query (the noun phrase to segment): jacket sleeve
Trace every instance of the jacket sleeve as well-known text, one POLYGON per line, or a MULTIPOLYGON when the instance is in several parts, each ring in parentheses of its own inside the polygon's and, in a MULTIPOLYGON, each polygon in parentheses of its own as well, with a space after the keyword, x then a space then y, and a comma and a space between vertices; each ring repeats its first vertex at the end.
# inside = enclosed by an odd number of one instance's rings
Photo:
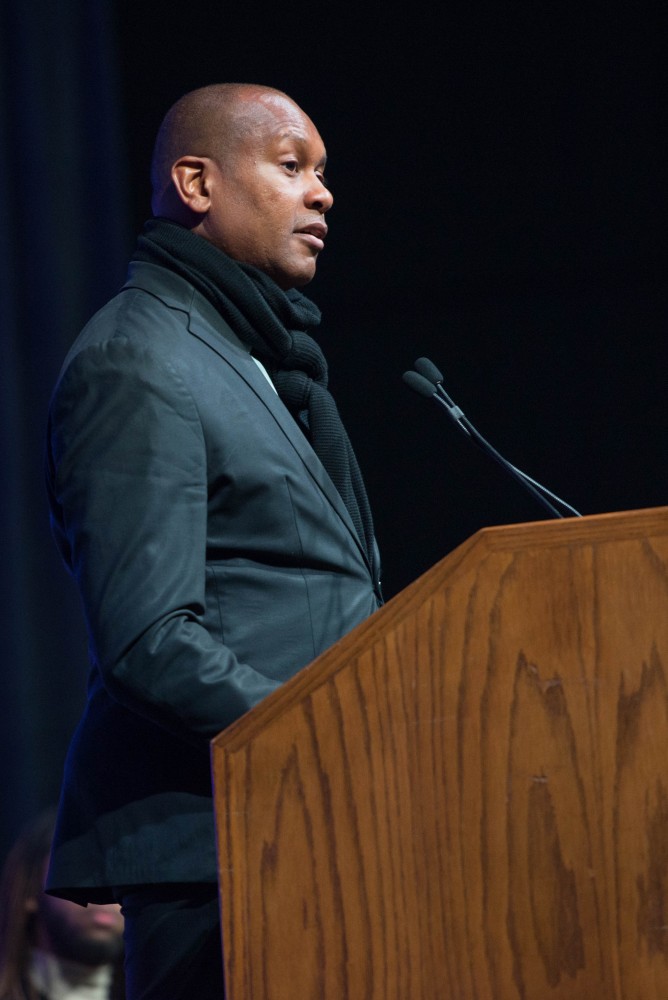
MULTIPOLYGON (((62 554, 79 586, 89 633, 92 658, 110 695, 129 709, 192 741, 208 740, 279 685, 244 663, 204 628, 208 485, 206 444, 195 401, 176 367, 150 349, 118 336, 105 342, 86 347, 69 363, 55 391, 49 421, 47 475, 53 532, 62 554)), ((226 417, 221 412, 221 435, 226 417)))

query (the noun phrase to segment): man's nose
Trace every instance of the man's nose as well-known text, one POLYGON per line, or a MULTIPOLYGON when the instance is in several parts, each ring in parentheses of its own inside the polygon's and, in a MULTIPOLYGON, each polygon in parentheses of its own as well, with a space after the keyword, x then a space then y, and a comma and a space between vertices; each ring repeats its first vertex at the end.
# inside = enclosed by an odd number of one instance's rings
POLYGON ((318 176, 314 176, 313 183, 311 184, 307 193, 307 203, 308 207, 317 209, 324 214, 333 206, 333 195, 329 189, 318 176))

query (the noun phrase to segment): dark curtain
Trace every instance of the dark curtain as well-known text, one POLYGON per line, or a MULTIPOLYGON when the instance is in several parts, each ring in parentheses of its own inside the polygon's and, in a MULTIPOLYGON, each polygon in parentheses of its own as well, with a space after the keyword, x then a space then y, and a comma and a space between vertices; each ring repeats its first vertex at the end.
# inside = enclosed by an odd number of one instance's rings
POLYGON ((114 30, 110 0, 26 0, 3 5, 0 14, 0 143, 2 170, 0 193, 0 406, 1 531, 0 598, 2 610, 0 692, 0 862, 21 824, 57 797, 66 745, 81 708, 85 688, 86 652, 83 618, 73 586, 60 563, 49 530, 42 469, 43 442, 48 400, 64 354, 84 321, 122 281, 128 249, 125 164, 119 116, 114 30))

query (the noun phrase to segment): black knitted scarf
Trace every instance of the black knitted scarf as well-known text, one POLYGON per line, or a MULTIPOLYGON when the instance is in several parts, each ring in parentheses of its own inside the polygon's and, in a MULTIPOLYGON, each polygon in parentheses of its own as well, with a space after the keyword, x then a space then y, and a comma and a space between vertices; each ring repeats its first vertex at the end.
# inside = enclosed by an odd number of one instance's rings
POLYGON ((282 291, 269 276, 253 266, 233 260, 212 244, 179 224, 159 217, 147 221, 139 238, 133 260, 153 263, 183 276, 207 298, 268 371, 280 398, 305 432, 347 507, 370 562, 373 545, 373 524, 365 487, 357 461, 328 385, 327 363, 320 347, 306 331, 318 325, 321 317, 319 308, 297 290, 282 291))

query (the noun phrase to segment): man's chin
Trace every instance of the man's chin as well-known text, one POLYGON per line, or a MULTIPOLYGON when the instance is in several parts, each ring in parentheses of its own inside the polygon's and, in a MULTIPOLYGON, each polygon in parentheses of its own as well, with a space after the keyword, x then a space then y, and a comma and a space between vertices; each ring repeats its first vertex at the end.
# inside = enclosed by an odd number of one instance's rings
POLYGON ((122 955, 123 943, 122 937, 117 934, 108 934, 96 936, 82 936, 70 939, 66 942, 61 942, 58 951, 59 957, 86 966, 95 967, 115 962, 122 955))
POLYGON ((296 277, 289 281, 277 282, 284 292, 293 289, 300 289, 306 287, 313 279, 315 275, 315 270, 313 273, 307 276, 300 275, 299 277, 296 277))
POLYGON ((297 265, 289 268, 281 268, 277 269, 270 275, 276 283, 282 290, 287 291, 291 289, 299 289, 309 284, 314 278, 316 271, 316 259, 312 258, 306 261, 301 260, 297 265))

